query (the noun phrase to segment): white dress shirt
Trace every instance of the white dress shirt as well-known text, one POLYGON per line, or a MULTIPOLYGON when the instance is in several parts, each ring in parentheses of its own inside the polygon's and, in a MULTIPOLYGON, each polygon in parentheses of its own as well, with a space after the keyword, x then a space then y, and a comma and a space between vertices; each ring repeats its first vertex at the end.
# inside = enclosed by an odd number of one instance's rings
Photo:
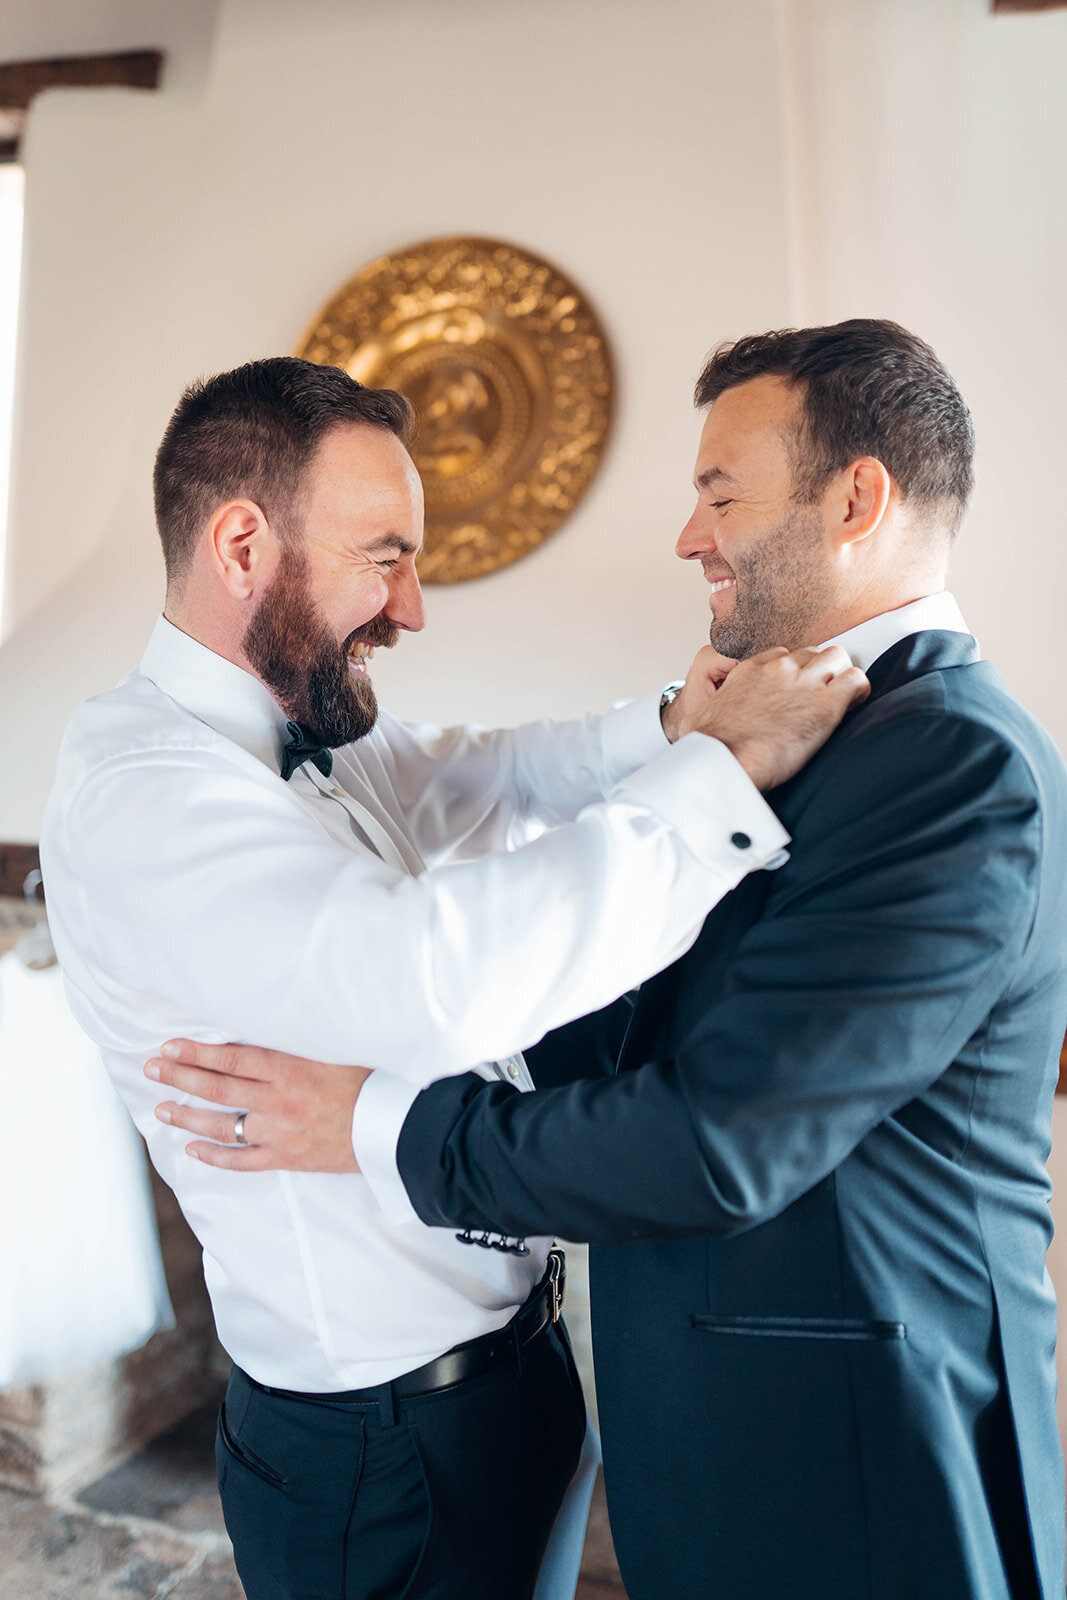
POLYGON ((305 764, 286 784, 278 774, 286 717, 261 682, 160 619, 139 671, 77 711, 65 737, 41 838, 51 924, 75 1016, 93 1040, 201 1243, 219 1335, 232 1358, 261 1383, 321 1393, 379 1384, 507 1322, 544 1269, 544 1242, 526 1258, 461 1246, 450 1233, 384 1214, 365 1176, 221 1172, 187 1158, 186 1135, 152 1116, 161 1092, 141 1074, 144 1061, 171 1035, 258 1043, 325 1060, 380 1066, 382 1079, 415 1087, 482 1062, 504 1061, 522 1072, 517 1052, 552 1028, 599 1007, 675 959, 692 943, 708 910, 748 872, 775 861, 789 837, 723 745, 696 733, 670 747, 661 732, 655 695, 597 718, 496 732, 408 727, 383 714, 371 735, 337 753, 329 781, 305 764))
MULTIPOLYGON (((397 1147, 403 1124, 420 1089, 390 1074, 376 1071, 367 1081, 357 1102, 353 1119, 353 1148, 358 1162, 384 1212, 397 1224, 417 1219, 396 1165, 397 1147)), ((921 598, 873 618, 827 641, 820 649, 836 643, 846 650, 855 665, 865 670, 892 645, 913 634, 932 629, 969 633, 955 598, 945 591, 921 598)))

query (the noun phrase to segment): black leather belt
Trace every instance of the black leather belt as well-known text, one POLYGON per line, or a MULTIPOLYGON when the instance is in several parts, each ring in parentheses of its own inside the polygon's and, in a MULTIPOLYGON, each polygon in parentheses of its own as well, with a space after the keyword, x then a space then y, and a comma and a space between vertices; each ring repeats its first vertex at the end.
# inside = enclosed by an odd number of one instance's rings
POLYGON ((323 1405, 380 1403, 387 1399, 395 1400, 425 1395, 482 1375, 527 1345, 549 1326, 559 1320, 563 1303, 566 1273, 564 1251, 554 1246, 549 1252, 545 1275, 530 1297, 505 1327, 455 1347, 436 1359, 385 1384, 353 1391, 318 1393, 307 1393, 266 1386, 249 1377, 254 1387, 266 1394, 323 1405))

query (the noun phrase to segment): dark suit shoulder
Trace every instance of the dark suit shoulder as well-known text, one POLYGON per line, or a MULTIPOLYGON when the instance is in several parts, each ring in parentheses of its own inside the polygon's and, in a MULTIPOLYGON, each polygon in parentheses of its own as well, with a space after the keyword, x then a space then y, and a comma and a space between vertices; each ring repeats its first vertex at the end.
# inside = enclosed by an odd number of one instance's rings
POLYGON ((849 809, 874 801, 891 809, 923 804, 936 794, 942 804, 971 792, 1026 794, 1067 810, 1067 771, 1055 746, 1037 721, 1016 701, 990 663, 978 662, 962 667, 927 673, 899 684, 858 709, 783 796, 782 818, 791 829, 817 797, 820 828, 840 805, 849 809))
POLYGON ((856 740, 866 740, 892 728, 899 732, 898 723, 924 716, 945 718, 947 724, 972 726, 976 744, 1002 744, 1018 752, 1038 779, 1067 779, 1067 772, 1058 749, 1040 723, 1019 703, 990 661, 979 660, 962 665, 929 672, 896 683, 886 692, 877 694, 846 721, 840 733, 827 750, 846 749, 856 740))

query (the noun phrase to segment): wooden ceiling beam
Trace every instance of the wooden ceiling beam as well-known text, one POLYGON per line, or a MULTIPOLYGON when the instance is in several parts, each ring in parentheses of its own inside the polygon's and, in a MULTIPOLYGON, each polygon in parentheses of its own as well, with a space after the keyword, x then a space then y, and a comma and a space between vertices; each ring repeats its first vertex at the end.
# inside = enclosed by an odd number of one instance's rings
POLYGON ((999 13, 1012 13, 1037 12, 1058 9, 1067 9, 1067 0, 993 0, 993 11, 999 13))
POLYGON ((154 90, 159 86, 164 58, 158 49, 0 63, 0 164, 17 161, 19 142, 29 108, 35 96, 44 89, 61 88, 121 87, 142 90, 154 90))

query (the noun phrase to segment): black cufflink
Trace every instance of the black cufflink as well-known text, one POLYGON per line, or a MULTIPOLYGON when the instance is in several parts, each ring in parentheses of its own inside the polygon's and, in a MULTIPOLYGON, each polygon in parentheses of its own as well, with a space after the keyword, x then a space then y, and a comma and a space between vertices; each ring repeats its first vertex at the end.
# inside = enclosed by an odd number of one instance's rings
POLYGON ((454 1236, 458 1242, 468 1245, 476 1245, 482 1248, 491 1249, 518 1256, 527 1256, 530 1252, 524 1238, 517 1237, 511 1242, 511 1236, 500 1234, 492 1236, 487 1231, 476 1237, 468 1227, 454 1236))
POLYGON ((753 843, 749 835, 741 831, 737 831, 732 834, 730 838, 731 844, 737 849, 742 850, 750 848, 753 843))

